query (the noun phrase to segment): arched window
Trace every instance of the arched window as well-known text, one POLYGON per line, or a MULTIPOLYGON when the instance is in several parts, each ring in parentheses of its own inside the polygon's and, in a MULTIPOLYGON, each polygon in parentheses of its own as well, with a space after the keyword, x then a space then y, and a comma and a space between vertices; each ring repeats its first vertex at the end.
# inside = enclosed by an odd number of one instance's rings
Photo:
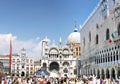
POLYGON ((118 31, 118 37, 120 34, 120 24, 119 22, 118 31))
POLYGON ((47 64, 45 63, 43 63, 43 68, 46 69, 47 68, 47 64))
POLYGON ((89 42, 91 42, 91 32, 89 32, 89 42))
POLYGON ((98 39, 99 41, 98 33, 96 36, 96 44, 98 44, 98 39))
POLYGON ((105 59, 107 63, 107 55, 105 58, 105 59))
POLYGON ((68 69, 66 67, 63 71, 64 73, 68 73, 68 69))
POLYGON ((119 59, 118 56, 118 51, 116 51, 116 59, 118 60, 119 59))
POLYGON ((101 63, 103 63, 102 57, 103 58, 101 54, 101 63))
POLYGON ((108 52, 108 63, 110 61, 110 57, 108 52))
POLYGON ((112 51, 111 54, 111 63, 113 59, 112 58, 112 51))
POLYGON ((83 43, 85 47, 85 38, 84 36, 83 43))
POLYGON ((106 31, 106 40, 109 40, 110 36, 110 33, 108 28, 106 31))
POLYGON ((105 62, 105 58, 103 53, 103 64, 105 62))
POLYGON ((115 51, 113 54, 114 59, 113 59, 115 62, 115 51))

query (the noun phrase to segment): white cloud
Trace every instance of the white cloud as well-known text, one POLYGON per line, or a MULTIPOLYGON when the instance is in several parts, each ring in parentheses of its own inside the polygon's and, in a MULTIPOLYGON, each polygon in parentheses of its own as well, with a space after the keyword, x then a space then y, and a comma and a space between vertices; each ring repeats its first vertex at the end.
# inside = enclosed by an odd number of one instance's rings
POLYGON ((0 34, 0 54, 9 54, 10 40, 11 36, 12 38, 12 52, 15 53, 19 53, 22 48, 25 48, 27 52, 28 55, 33 56, 35 60, 38 59, 40 59, 41 53, 41 44, 42 42, 41 41, 37 42, 36 43, 36 39, 37 41, 41 38, 37 37, 37 38, 24 41, 20 40, 17 39, 17 36, 13 36, 12 34, 0 34))

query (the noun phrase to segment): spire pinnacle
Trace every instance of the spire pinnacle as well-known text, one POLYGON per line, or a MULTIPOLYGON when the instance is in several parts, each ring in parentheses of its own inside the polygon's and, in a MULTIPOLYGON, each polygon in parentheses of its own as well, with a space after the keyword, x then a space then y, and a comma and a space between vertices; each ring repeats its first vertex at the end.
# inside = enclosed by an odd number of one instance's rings
POLYGON ((74 32, 75 32, 79 31, 77 29, 76 23, 76 19, 74 22, 74 32))
POLYGON ((59 42, 62 43, 62 40, 60 36, 59 42))
POLYGON ((76 19, 74 22, 74 27, 76 28, 77 27, 76 24, 76 19))

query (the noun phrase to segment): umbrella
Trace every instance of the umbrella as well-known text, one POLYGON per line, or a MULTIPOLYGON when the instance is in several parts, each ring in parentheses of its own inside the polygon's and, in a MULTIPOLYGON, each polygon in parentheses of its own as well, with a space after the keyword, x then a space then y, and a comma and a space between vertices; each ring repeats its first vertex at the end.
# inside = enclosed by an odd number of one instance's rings
POLYGON ((36 73, 44 76, 45 75, 50 75, 50 73, 45 69, 40 69, 36 71, 36 73))

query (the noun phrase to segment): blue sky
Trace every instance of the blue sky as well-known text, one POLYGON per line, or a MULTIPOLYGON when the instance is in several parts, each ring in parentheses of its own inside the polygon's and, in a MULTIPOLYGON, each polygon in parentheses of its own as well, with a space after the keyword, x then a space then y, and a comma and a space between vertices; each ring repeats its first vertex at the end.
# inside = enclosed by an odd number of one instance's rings
POLYGON ((63 38, 63 42, 66 39, 69 34, 73 31, 74 27, 74 20, 76 20, 78 29, 79 29, 79 26, 83 24, 83 23, 91 12, 95 7, 99 0, 1 0, 0 3, 0 33, 11 33, 16 36, 21 40, 27 40, 33 38, 40 37, 40 39, 42 39, 46 36, 53 40, 58 40, 60 36, 63 38))
MULTIPOLYGON (((0 35, 2 39, 6 39, 10 37, 9 36, 15 37, 14 48, 16 43, 16 45, 22 45, 22 42, 24 46, 22 46, 23 47, 28 44, 34 44, 34 46, 37 45, 35 46, 39 45, 39 42, 47 36, 52 42, 52 40, 56 40, 56 44, 61 36, 63 43, 65 43, 68 36, 74 29, 74 20, 78 21, 77 22, 76 24, 78 29, 80 29, 80 27, 78 26, 82 25, 93 10, 97 4, 98 4, 99 0, 0 0, 0 35), (35 39, 38 38, 40 39, 36 42, 35 39)), ((0 48, 4 49, 5 46, 0 47, 0 48)), ((35 48, 36 50, 40 48, 35 48)), ((0 40, 0 44, 2 40, 0 40)), ((6 49, 3 51, 6 51, 7 47, 6 49)), ((31 47, 26 47, 29 48, 31 47)), ((8 42, 7 44, 9 44, 8 42)), ((1 55, 1 51, 0 53, 1 55)), ((15 49, 16 51, 16 48, 15 49)), ((21 48, 21 46, 20 47, 21 48)))

